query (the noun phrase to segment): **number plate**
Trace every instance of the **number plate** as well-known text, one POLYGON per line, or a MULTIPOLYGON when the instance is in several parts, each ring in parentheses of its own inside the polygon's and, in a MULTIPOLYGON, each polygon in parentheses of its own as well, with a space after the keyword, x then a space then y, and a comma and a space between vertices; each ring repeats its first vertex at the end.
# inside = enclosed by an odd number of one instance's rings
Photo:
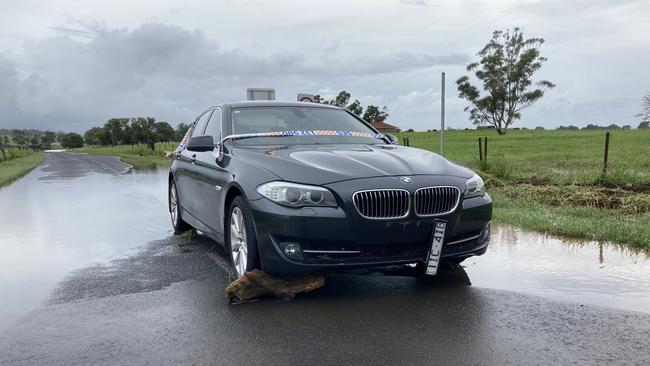
POLYGON ((437 273, 438 267, 440 260, 440 256, 444 241, 445 234, 447 222, 443 220, 435 220, 432 234, 431 247, 428 258, 427 263, 426 274, 432 276, 437 273))

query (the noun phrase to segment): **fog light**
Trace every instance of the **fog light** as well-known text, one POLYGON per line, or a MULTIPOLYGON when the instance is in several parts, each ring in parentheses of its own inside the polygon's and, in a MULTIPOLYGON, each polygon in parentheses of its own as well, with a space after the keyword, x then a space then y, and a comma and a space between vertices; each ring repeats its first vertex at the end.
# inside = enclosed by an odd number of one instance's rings
POLYGON ((284 247, 284 252, 286 256, 292 259, 298 260, 302 260, 304 259, 302 251, 300 245, 297 243, 282 243, 284 247))

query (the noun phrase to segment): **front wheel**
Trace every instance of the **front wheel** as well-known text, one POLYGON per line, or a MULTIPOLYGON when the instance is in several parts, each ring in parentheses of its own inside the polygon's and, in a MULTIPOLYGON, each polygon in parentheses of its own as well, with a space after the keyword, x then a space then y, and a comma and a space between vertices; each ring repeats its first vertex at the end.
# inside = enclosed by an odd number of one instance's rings
POLYGON ((182 219, 180 202, 175 182, 174 180, 171 180, 169 186, 168 198, 169 208, 172 223, 174 230, 174 234, 178 235, 186 231, 191 229, 191 226, 182 219))
POLYGON ((251 212, 245 199, 241 196, 238 196, 233 199, 229 209, 225 227, 227 228, 227 235, 225 235, 227 249, 230 254, 232 265, 238 278, 243 276, 246 272, 258 267, 258 257, 256 237, 251 212))

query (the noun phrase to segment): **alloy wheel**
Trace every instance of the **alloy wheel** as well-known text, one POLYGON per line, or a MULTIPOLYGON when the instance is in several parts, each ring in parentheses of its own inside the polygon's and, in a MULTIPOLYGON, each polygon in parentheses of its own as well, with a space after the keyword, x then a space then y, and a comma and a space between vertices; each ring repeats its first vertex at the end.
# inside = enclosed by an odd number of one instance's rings
POLYGON ((230 223, 230 243, 232 260, 238 277, 242 277, 246 271, 248 260, 248 251, 246 231, 243 213, 239 207, 234 207, 231 214, 230 223))

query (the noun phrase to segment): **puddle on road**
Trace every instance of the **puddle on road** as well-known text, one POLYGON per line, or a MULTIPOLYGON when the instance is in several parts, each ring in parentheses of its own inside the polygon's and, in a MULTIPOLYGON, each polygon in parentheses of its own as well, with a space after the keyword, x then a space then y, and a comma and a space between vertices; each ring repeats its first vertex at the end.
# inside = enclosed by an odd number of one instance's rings
POLYGON ((564 239, 527 231, 514 227, 502 225, 493 225, 489 250, 484 256, 468 258, 463 264, 473 286, 507 290, 584 304, 597 305, 650 313, 650 258, 647 252, 631 249, 616 245, 587 241, 564 239))
POLYGON ((92 174, 72 179, 44 179, 53 173, 43 170, 48 166, 46 159, 46 165, 38 168, 17 182, 0 190, 0 251, 0 330, 26 313, 42 304, 56 284, 72 271, 81 268, 131 254, 134 250, 150 241, 168 237, 170 228, 166 199, 167 171, 131 171, 123 175, 92 174))

